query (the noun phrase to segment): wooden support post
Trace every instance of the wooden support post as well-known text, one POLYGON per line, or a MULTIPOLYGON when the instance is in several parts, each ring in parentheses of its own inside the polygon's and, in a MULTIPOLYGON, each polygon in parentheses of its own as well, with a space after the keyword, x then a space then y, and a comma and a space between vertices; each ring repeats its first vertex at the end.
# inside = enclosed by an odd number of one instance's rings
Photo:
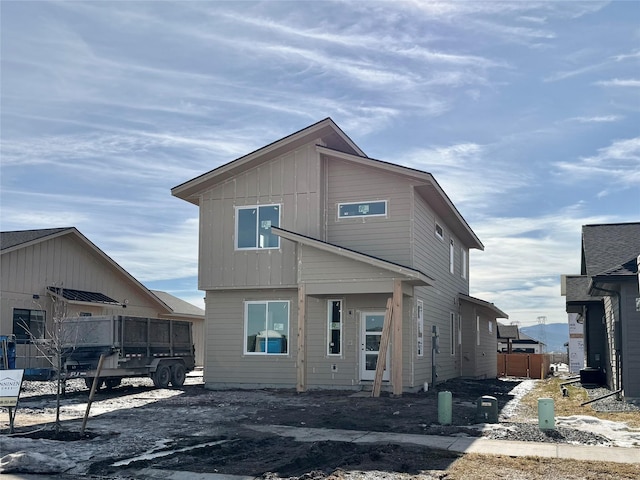
POLYGON ((403 340, 402 336, 403 320, 403 300, 402 281, 397 278, 394 282, 393 301, 393 316, 392 320, 393 332, 392 357, 391 366, 391 381, 394 395, 401 396, 403 391, 403 340))
POLYGON ((305 334, 306 312, 306 301, 305 284, 300 284, 298 288, 298 325, 297 348, 297 357, 296 361, 297 377, 297 382, 296 389, 298 393, 306 391, 306 338, 305 334))
POLYGON ((390 341, 391 326, 393 315, 393 299, 389 298, 387 302, 386 310, 380 342, 379 351, 376 366, 376 371, 372 391, 372 397, 379 397, 380 393, 383 376, 386 365, 386 360, 388 348, 390 341))

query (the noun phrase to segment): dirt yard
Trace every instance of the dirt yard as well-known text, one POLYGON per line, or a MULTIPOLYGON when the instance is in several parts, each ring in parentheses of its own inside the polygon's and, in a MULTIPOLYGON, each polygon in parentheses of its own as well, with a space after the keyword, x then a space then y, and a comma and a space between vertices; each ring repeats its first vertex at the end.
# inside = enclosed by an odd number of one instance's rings
POLYGON ((274 425, 420 434, 479 436, 480 431, 468 427, 476 422, 476 400, 483 395, 496 396, 500 410, 513 398, 509 393, 518 382, 495 380, 474 381, 456 380, 440 385, 437 390, 394 397, 383 393, 379 399, 346 391, 296 393, 292 391, 265 390, 251 391, 207 391, 198 379, 191 379, 179 390, 157 390, 145 379, 137 379, 111 391, 104 390, 97 394, 84 438, 76 439, 86 407, 87 391, 84 387, 72 388, 63 399, 61 410, 66 441, 52 440, 51 422, 54 418, 55 395, 34 388, 24 392, 16 419, 17 436, 8 436, 4 429, 0 445, 3 454, 31 450, 67 462, 69 479, 81 475, 99 478, 144 478, 145 469, 235 474, 266 478, 291 477, 310 479, 369 478, 373 471, 378 479, 383 472, 387 478, 442 478, 447 469, 452 472, 447 478, 468 478, 452 474, 464 459, 458 454, 415 446, 389 444, 358 444, 342 442, 320 442, 304 443, 256 430, 253 426, 274 425), (452 391, 453 415, 451 426, 439 426, 437 415, 437 391, 452 391))

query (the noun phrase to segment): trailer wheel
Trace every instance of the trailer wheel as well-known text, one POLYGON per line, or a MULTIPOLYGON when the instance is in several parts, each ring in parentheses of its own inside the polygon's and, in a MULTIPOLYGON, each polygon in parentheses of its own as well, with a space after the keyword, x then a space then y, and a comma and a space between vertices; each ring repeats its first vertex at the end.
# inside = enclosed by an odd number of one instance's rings
POLYGON ((174 387, 179 387, 183 386, 186 378, 186 369, 182 363, 177 363, 172 366, 171 373, 171 382, 174 387))
POLYGON ((121 379, 119 378, 107 378, 105 381, 106 388, 110 390, 114 388, 119 386, 121 383, 121 379))
POLYGON ((171 378, 171 372, 170 368, 166 365, 161 364, 157 368, 153 375, 152 379, 154 384, 158 388, 165 388, 169 385, 171 378))
MULTIPOLYGON (((95 377, 85 377, 85 384, 87 387, 87 388, 91 389, 93 384, 94 378, 95 377)), ((99 390, 102 386, 104 384, 104 380, 103 379, 99 379, 96 388, 96 390, 99 390)))

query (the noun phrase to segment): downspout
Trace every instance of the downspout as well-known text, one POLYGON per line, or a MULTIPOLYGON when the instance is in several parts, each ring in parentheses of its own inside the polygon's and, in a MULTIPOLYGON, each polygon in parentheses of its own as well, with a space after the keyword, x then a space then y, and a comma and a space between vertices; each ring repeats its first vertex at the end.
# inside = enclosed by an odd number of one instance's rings
POLYGON ((620 331, 622 327, 621 312, 621 299, 620 294, 618 291, 606 289, 598 287, 592 285, 591 289, 612 294, 617 298, 618 314, 618 321, 620 328, 616 329, 615 333, 616 355, 616 385, 618 390, 622 390, 621 386, 621 374, 623 367, 622 357, 620 353, 621 341, 620 337, 621 333, 620 331))

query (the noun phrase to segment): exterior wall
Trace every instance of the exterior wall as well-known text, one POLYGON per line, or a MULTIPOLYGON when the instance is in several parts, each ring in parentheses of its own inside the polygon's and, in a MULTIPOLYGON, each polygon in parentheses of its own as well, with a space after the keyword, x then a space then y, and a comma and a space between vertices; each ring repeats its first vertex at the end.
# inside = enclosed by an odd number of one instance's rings
MULTIPOLYGON (((208 291, 206 298, 206 318, 207 350, 204 371, 205 388, 213 389, 233 387, 242 388, 270 387, 295 388, 297 380, 296 362, 297 314, 297 291, 289 289, 275 290, 256 290, 208 291), (285 355, 248 355, 244 353, 244 302, 254 300, 290 300, 289 337, 289 353, 285 355)), ((387 299, 392 294, 339 295, 306 296, 306 354, 307 384, 310 389, 329 388, 359 389, 373 382, 360 380, 360 364, 361 344, 360 339, 361 313, 367 311, 385 311, 387 299), (327 351, 328 336, 327 307, 329 300, 342 300, 343 336, 342 351, 341 355, 329 355, 327 351)), ((414 387, 412 371, 409 366, 414 350, 415 339, 412 332, 410 297, 405 296, 403 311, 403 386, 408 389, 414 387)))
POLYGON ((602 303, 597 304, 591 304, 587 307, 587 311, 585 325, 585 343, 587 367, 598 368, 604 371, 609 370, 608 376, 611 377, 610 367, 606 368, 610 363, 609 355, 607 345, 607 335, 605 325, 602 320, 604 313, 602 303))
POLYGON ((297 379, 296 364, 297 306, 297 290, 283 289, 279 290, 254 290, 250 291, 232 290, 227 291, 211 290, 206 292, 205 305, 206 355, 204 369, 204 379, 206 388, 243 387, 267 386, 272 387, 295 387, 297 379), (289 355, 244 355, 244 301, 254 301, 256 300, 286 300, 290 301, 289 338, 289 355))
POLYGON ((397 176, 373 167, 368 167, 329 157, 326 161, 327 181, 326 212, 327 236, 328 242, 354 250, 405 266, 412 267, 411 252, 411 186, 405 177, 397 176), (377 201, 387 200, 387 217, 368 217, 338 218, 338 204, 346 202, 377 201))
MULTIPOLYGON (((469 294, 468 265, 466 278, 462 278, 461 254, 460 249, 462 245, 459 239, 452 234, 445 222, 438 218, 432 210, 420 196, 415 194, 413 232, 413 266, 436 280, 433 287, 416 287, 417 297, 424 300, 425 310, 425 330, 430 337, 432 325, 437 325, 440 333, 440 353, 436 355, 437 382, 441 382, 461 375, 463 360, 456 336, 456 331, 450 332, 450 316, 452 312, 457 317, 459 312, 458 293, 469 294), (450 239, 454 241, 454 273, 450 273, 449 252, 450 239), (443 229, 443 240, 436 236, 435 231, 436 221, 443 229), (452 335, 458 351, 451 355, 450 344, 452 335)), ((416 367, 421 379, 426 376, 431 381, 431 352, 429 351, 429 362, 421 361, 416 367)), ((462 333, 463 342, 468 333, 464 327, 462 333)))
POLYGON ((624 399, 629 400, 640 401, 640 313, 636 308, 636 299, 639 295, 637 282, 621 284, 621 329, 622 351, 622 385, 624 389, 624 399))
POLYGON ((620 324, 618 316, 618 302, 616 297, 604 297, 603 301, 605 316, 606 340, 606 346, 608 354, 608 360, 605 365, 605 369, 607 384, 614 390, 620 388, 619 383, 619 377, 618 360, 620 340, 620 324))
POLYGON ((463 317, 463 328, 461 362, 461 376, 475 378, 495 378, 497 374, 497 323, 495 319, 487 315, 484 310, 466 302, 461 302, 461 309, 463 317), (492 326, 489 331, 490 322, 492 326), (479 325, 477 319, 479 316, 479 325))
POLYGON ((260 166, 244 172, 203 194, 200 203, 199 288, 203 290, 224 287, 238 288, 260 286, 296 286, 295 244, 281 240, 280 249, 258 250, 235 250, 235 206, 280 204, 280 227, 317 238, 320 233, 321 194, 320 189, 320 165, 319 156, 315 149, 315 141, 305 146, 276 158, 260 166))

